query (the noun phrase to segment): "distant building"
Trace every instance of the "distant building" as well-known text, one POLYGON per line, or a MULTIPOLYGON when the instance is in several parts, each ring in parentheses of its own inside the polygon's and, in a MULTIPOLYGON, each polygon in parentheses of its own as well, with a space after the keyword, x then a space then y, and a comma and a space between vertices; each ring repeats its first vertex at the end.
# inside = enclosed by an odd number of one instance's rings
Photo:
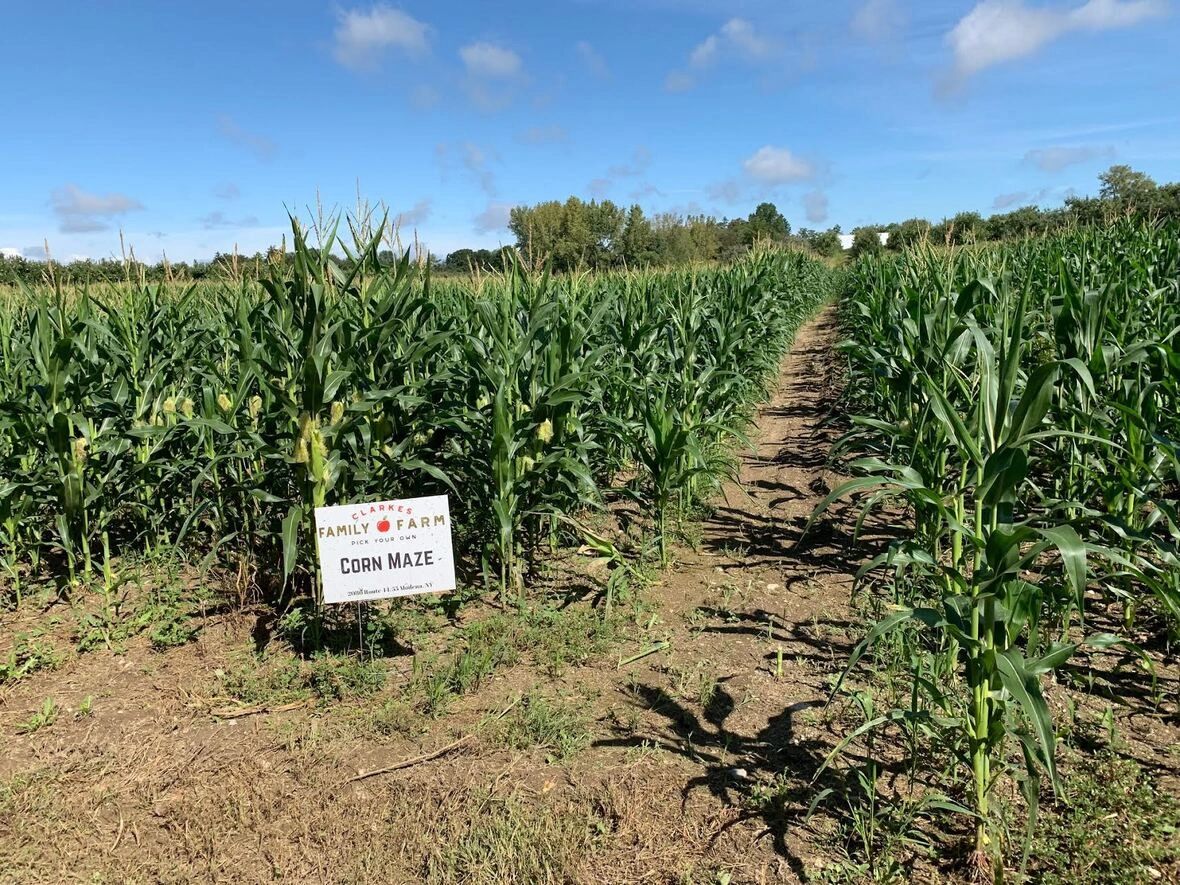
MULTIPOLYGON (((847 234, 838 234, 840 243, 843 250, 849 250, 852 246, 854 238, 854 234, 849 233, 847 234)), ((883 231, 878 233, 879 238, 882 245, 887 245, 890 236, 888 232, 883 231)))

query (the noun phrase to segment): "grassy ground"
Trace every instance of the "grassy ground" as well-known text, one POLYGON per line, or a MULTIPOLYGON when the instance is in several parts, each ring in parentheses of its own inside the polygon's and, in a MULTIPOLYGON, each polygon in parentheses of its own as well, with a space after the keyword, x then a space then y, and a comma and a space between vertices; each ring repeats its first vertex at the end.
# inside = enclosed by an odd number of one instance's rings
MULTIPOLYGON (((904 731, 888 732, 822 767, 840 739, 895 699, 890 665, 865 673, 831 705, 825 704, 872 602, 850 598, 855 567, 893 531, 886 521, 868 525, 860 546, 852 545, 850 515, 840 512, 796 546, 806 516, 837 479, 828 473, 831 314, 804 328, 775 396, 762 412, 740 478, 686 534, 670 570, 635 578, 607 617, 600 598, 605 574, 573 550, 542 564, 528 605, 518 611, 475 600, 419 599, 369 607, 364 655, 345 611, 326 652, 309 652, 298 615, 280 617, 243 599, 233 578, 164 557, 122 565, 124 582, 110 599, 88 594, 73 602, 48 591, 0 615, 0 882, 248 881, 561 883, 566 882, 740 883, 964 880, 964 820, 935 813, 930 796, 962 788, 939 775, 945 749, 929 748, 921 772, 901 766, 904 731)), ((1156 679, 1113 657, 1082 659, 1049 694, 1063 727, 1065 796, 1043 798, 1026 868, 1036 880, 1064 882, 1173 881, 1180 879, 1176 667, 1168 649, 1155 649, 1156 679)), ((1025 830, 1023 804, 1004 795, 1017 862, 1025 830)))

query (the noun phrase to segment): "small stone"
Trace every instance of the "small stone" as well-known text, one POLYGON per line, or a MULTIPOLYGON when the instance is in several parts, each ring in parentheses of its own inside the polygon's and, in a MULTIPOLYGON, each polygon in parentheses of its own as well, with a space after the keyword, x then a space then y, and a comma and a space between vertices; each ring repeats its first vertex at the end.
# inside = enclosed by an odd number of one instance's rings
POLYGON ((767 583, 766 586, 766 590, 772 592, 777 591, 782 589, 781 585, 777 583, 767 583))

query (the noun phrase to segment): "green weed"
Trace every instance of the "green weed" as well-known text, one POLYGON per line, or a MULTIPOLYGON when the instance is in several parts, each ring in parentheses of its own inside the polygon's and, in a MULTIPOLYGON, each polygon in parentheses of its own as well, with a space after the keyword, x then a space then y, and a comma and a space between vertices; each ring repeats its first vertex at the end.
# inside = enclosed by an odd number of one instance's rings
POLYGON ((583 714, 576 703, 549 699, 535 693, 527 696, 499 724, 495 734, 504 745, 517 749, 546 749, 548 761, 560 761, 568 758, 588 745, 591 737, 583 714))
POLYGON ((34 634, 20 633, 15 636, 13 646, 4 659, 0 659, 0 685, 16 682, 38 671, 56 669, 64 661, 64 656, 48 641, 39 638, 34 634))
POLYGON ((17 726, 18 733, 25 734, 30 734, 50 726, 58 719, 59 708, 53 698, 46 698, 39 710, 22 723, 17 726))
POLYGON ((1105 750, 1092 758, 1069 752, 1069 761, 1073 763, 1063 785, 1060 801, 1042 810, 1029 855, 1029 871, 1038 881, 1051 885, 1116 885, 1175 880, 1180 871, 1180 798, 1156 784, 1146 770, 1135 761, 1105 750))

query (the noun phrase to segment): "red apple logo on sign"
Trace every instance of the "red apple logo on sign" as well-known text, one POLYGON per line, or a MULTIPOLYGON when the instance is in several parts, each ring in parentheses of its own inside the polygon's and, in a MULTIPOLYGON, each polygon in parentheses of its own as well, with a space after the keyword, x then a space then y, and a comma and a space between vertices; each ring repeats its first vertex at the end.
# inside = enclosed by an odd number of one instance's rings
POLYGON ((382 533, 384 533, 388 531, 390 527, 390 521, 387 519, 381 519, 377 524, 377 530, 382 533))

